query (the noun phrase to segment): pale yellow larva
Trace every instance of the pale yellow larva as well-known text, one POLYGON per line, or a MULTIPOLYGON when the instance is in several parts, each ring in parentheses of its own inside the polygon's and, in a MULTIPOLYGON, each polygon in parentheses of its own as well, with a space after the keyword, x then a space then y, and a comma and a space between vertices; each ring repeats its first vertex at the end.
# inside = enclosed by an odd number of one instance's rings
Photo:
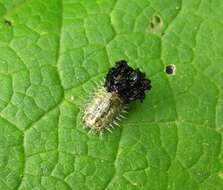
POLYGON ((107 92, 106 88, 102 86, 102 87, 98 88, 94 94, 90 102, 86 104, 83 114, 82 118, 85 126, 90 129, 90 132, 95 133, 102 132, 103 130, 107 130, 111 132, 111 127, 112 129, 115 125, 119 126, 118 121, 125 117, 122 113, 126 113, 126 104, 125 106, 119 96, 115 93, 109 92, 107 92))

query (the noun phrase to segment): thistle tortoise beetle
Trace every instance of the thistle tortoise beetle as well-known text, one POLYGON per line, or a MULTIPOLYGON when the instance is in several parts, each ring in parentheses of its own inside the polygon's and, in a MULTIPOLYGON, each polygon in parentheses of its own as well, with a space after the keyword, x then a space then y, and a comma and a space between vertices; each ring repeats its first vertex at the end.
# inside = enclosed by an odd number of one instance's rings
POLYGON ((96 133, 100 133, 106 130, 111 132, 111 128, 115 125, 119 125, 118 121, 125 117, 124 116, 123 113, 127 112, 126 107, 133 101, 138 99, 142 102, 145 97, 145 91, 151 89, 151 81, 145 78, 145 73, 143 73, 138 69, 134 69, 128 65, 126 61, 122 60, 115 63, 115 67, 110 68, 105 78, 104 84, 97 89, 90 100, 85 106, 83 110, 83 115, 82 119, 85 127, 89 129, 89 132, 96 133))

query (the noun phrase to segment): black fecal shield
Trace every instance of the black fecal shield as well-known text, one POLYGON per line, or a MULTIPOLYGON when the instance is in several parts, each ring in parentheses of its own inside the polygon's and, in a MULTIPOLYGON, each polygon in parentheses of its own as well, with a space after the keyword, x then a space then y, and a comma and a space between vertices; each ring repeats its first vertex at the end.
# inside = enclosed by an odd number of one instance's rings
POLYGON ((117 62, 116 61, 116 66, 111 68, 107 74, 105 80, 105 88, 106 86, 108 92, 114 92, 118 94, 124 103, 129 103, 134 100, 138 99, 142 102, 144 100, 145 96, 145 90, 150 90, 151 88, 151 82, 150 80, 145 78, 145 73, 143 73, 138 69, 134 69, 129 66, 128 65, 126 61, 122 60, 117 62))

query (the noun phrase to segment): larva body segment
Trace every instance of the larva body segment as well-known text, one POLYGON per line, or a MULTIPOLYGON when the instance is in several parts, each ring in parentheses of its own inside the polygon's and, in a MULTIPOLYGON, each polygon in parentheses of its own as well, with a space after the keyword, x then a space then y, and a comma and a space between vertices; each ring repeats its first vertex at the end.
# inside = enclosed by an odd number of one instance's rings
POLYGON ((86 127, 90 129, 93 133, 96 133, 105 130, 105 129, 110 130, 109 128, 111 128, 113 124, 117 124, 116 118, 117 120, 121 114, 122 110, 124 109, 124 105, 118 95, 114 93, 108 92, 107 91, 105 87, 102 87, 97 89, 93 96, 91 100, 86 106, 84 110, 83 117, 83 121, 86 127))

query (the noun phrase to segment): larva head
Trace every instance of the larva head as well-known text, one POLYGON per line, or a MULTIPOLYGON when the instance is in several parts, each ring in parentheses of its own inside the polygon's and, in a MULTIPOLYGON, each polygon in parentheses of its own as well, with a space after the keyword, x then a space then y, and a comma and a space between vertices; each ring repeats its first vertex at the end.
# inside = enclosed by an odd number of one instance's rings
POLYGON ((150 80, 145 78, 145 73, 143 73, 138 69, 134 69, 129 66, 128 65, 126 61, 122 60, 117 62, 116 61, 116 66, 111 68, 107 74, 105 80, 105 86, 108 92, 112 92, 117 93, 124 103, 129 103, 134 100, 138 99, 142 102, 144 100, 145 96, 145 90, 150 90, 151 88, 151 82, 150 80))

